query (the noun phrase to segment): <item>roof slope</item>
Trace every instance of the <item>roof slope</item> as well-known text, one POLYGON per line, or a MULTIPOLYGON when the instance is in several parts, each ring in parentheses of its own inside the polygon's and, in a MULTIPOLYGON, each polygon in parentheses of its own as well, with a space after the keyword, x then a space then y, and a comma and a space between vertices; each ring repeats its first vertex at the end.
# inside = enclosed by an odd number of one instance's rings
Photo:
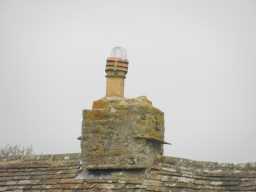
POLYGON ((94 192, 109 192, 113 191, 120 192, 160 191, 167 192, 188 192, 199 191, 210 192, 231 191, 256 192, 256 164, 252 163, 244 164, 224 164, 209 162, 203 162, 171 157, 163 157, 157 161, 153 167, 145 172, 142 178, 139 172, 134 171, 129 175, 122 174, 123 171, 111 175, 111 177, 105 177, 99 174, 98 176, 85 179, 81 178, 82 172, 80 162, 80 154, 66 154, 62 155, 48 155, 36 156, 25 159, 20 159, 4 161, 0 161, 0 192, 5 191, 14 191, 18 192, 27 191, 37 191, 66 192, 70 191, 75 192, 87 191, 94 192))
POLYGON ((82 172, 80 162, 80 154, 65 154, 63 155, 44 155, 31 157, 27 159, 20 159, 4 161, 0 161, 0 192, 7 191, 12 191, 19 192, 28 191, 37 192, 42 191, 61 192, 65 191, 66 192, 71 191, 73 192, 88 191, 92 192, 95 191, 103 192, 122 189, 130 189, 133 191, 134 187, 138 189, 143 186, 137 185, 141 183, 141 181, 127 178, 125 181, 114 179, 92 179, 88 180, 80 179, 76 179, 78 175, 82 172))
MULTIPOLYGON (((254 163, 239 164, 219 163, 198 161, 194 161, 186 159, 177 158, 171 157, 163 157, 159 163, 152 168, 149 178, 156 179, 160 184, 160 191, 170 191, 174 192, 178 191, 187 192, 193 191, 216 192, 224 191, 226 192, 231 191, 256 192, 256 164, 254 163)), ((148 190, 151 185, 147 185, 148 190)))

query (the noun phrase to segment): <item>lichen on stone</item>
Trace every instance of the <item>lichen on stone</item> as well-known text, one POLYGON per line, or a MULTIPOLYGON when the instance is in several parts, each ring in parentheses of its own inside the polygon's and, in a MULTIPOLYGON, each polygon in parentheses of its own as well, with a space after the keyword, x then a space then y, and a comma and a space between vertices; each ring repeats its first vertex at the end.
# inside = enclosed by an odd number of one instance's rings
POLYGON ((156 156, 163 154, 164 120, 164 114, 158 109, 153 106, 151 101, 144 97, 139 97, 130 99, 115 97, 106 97, 93 102, 92 110, 84 110, 82 135, 83 139, 81 144, 83 156, 86 163, 85 168, 90 169, 122 169, 147 168, 152 164, 156 156))

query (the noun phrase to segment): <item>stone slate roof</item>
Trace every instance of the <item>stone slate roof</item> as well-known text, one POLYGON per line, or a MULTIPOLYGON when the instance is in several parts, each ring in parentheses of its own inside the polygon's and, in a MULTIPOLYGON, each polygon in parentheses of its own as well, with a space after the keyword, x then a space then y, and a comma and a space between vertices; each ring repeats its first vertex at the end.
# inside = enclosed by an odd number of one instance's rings
POLYGON ((171 157, 162 157, 158 159, 152 167, 144 172, 143 170, 134 170, 127 173, 121 170, 113 172, 107 176, 99 172, 95 175, 91 175, 82 171, 80 159, 80 154, 64 154, 62 155, 44 155, 31 157, 22 159, 4 160, 0 161, 0 192, 7 191, 14 191, 18 192, 27 191, 37 192, 41 191, 62 192, 80 192, 84 191, 97 192, 146 192, 195 192, 193 191, 208 192, 235 191, 252 192, 256 191, 256 163, 240 164, 225 164, 210 162, 203 162, 171 157))

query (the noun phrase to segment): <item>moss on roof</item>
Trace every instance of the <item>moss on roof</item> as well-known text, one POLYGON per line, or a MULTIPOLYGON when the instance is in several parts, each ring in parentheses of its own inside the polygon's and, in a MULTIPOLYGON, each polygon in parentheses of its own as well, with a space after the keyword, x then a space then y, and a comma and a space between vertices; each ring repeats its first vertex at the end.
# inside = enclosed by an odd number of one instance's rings
POLYGON ((51 191, 55 192, 59 191, 72 192, 88 191, 101 192, 124 192, 156 191, 169 192, 181 192, 204 191, 204 192, 239 191, 256 192, 256 163, 235 164, 227 163, 204 162, 172 157, 168 157, 164 156, 157 160, 151 168, 139 175, 139 172, 132 171, 128 174, 121 170, 110 175, 110 177, 104 177, 103 174, 96 174, 91 178, 87 178, 79 177, 83 172, 81 168, 80 154, 76 153, 72 154, 50 155, 39 155, 23 158, 4 160, 0 160, 0 191, 14 191, 18 192, 27 191, 51 191))

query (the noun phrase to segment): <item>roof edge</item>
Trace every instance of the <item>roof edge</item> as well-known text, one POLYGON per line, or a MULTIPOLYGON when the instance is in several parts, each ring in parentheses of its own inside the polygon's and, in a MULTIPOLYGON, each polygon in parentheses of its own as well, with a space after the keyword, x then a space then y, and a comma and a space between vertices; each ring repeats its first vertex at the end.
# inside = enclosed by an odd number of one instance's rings
POLYGON ((27 161, 39 161, 46 160, 51 161, 68 160, 80 160, 81 154, 79 153, 65 153, 61 154, 46 154, 38 155, 20 156, 10 157, 2 159, 0 159, 0 162, 8 162, 20 160, 27 161))
POLYGON ((169 164, 182 165, 186 165, 199 168, 218 168, 237 169, 251 169, 256 170, 256 162, 237 163, 222 162, 206 161, 193 160, 189 159, 176 157, 168 156, 162 156, 161 159, 161 163, 169 164))

